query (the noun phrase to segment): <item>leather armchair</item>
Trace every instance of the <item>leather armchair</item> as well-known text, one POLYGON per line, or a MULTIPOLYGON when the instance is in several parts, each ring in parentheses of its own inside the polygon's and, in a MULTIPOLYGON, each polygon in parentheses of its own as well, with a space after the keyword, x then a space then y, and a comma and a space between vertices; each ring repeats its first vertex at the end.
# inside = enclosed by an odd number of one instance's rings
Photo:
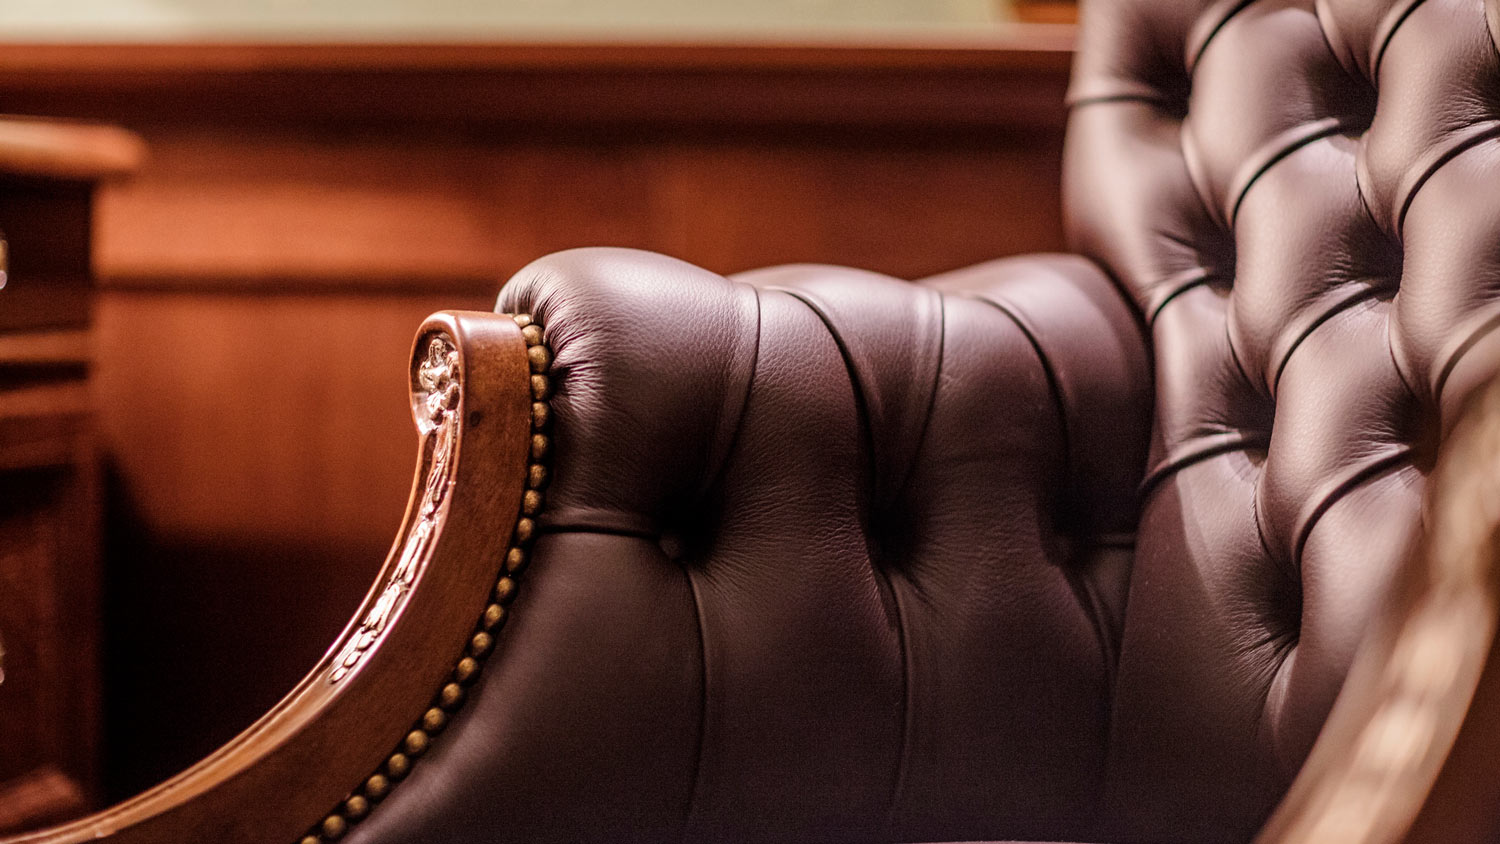
POLYGON ((1008 259, 912 283, 834 266, 785 266, 725 278, 662 256, 624 250, 577 250, 539 259, 506 284, 495 315, 436 316, 418 335, 412 402, 425 440, 409 521, 366 608, 302 688, 227 751, 120 810, 31 840, 162 840, 163 829, 234 840, 446 841, 1011 840, 1160 842, 1494 840, 1494 680, 1486 666, 1495 630, 1496 455, 1500 400, 1493 395, 1451 432, 1500 359, 1500 2, 1094 0, 1084 5, 1065 167, 1069 233, 1078 255, 1008 259))

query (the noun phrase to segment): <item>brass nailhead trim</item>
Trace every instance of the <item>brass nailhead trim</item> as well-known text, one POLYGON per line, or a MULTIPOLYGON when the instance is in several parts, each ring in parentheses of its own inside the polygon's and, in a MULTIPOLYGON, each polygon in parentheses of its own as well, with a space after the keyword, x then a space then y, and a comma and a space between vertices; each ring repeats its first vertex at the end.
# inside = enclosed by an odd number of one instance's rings
POLYGON ((544 489, 551 478, 546 463, 552 447, 547 431, 552 417, 547 402, 553 392, 549 371, 553 355, 543 341, 543 329, 526 314, 513 315, 526 343, 532 399, 530 451, 521 509, 513 531, 513 543, 504 557, 504 574, 497 580, 490 603, 483 612, 461 658, 427 710, 376 772, 300 839, 299 844, 323 844, 341 839, 352 825, 367 816, 409 772, 416 758, 425 753, 434 738, 447 726, 450 714, 460 709, 466 697, 465 688, 476 681, 484 660, 493 649, 493 636, 504 626, 517 587, 514 578, 524 570, 529 560, 530 545, 536 534, 535 518, 544 509, 544 489))

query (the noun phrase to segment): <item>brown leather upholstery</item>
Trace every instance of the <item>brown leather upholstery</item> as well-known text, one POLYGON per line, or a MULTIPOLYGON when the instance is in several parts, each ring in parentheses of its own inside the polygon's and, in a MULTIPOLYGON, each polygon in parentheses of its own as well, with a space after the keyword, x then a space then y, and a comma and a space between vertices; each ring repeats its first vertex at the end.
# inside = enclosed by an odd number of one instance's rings
POLYGON ((1156 366, 1156 418, 1116 689, 1106 805, 1123 833, 1155 838, 1170 827, 1187 839, 1247 835, 1264 818, 1304 758, 1342 682, 1352 651, 1409 536, 1442 417, 1465 392, 1444 384, 1465 350, 1494 324, 1500 292, 1500 63, 1493 38, 1500 5, 1475 0, 1182 3, 1112 0, 1089 6, 1075 70, 1066 172, 1069 224, 1076 249, 1113 270, 1150 323, 1156 366))
POLYGON ((1024 837, 1051 840, 1244 841, 1255 832, 1304 760, 1416 523, 1425 474, 1450 411, 1500 357, 1500 110, 1500 2, 1096 0, 1085 9, 1066 165, 1069 229, 1081 255, 1004 260, 912 284, 840 267, 781 267, 727 279, 668 258, 624 250, 577 250, 538 260, 506 285, 498 308, 534 314, 555 353, 555 479, 525 588, 473 699, 404 786, 349 836, 352 842, 598 840, 928 840, 1024 837))
POLYGON ((1095 815, 1138 475, 1147 442, 1146 355, 1135 317, 1108 280, 1083 259, 1059 256, 998 262, 920 286, 858 271, 824 267, 778 267, 733 282, 662 256, 621 250, 578 250, 540 260, 507 286, 501 307, 535 313, 554 349, 555 478, 525 587, 478 693, 437 748, 354 840, 458 840, 470 830, 504 828, 516 839, 864 839, 1083 834, 1095 815))

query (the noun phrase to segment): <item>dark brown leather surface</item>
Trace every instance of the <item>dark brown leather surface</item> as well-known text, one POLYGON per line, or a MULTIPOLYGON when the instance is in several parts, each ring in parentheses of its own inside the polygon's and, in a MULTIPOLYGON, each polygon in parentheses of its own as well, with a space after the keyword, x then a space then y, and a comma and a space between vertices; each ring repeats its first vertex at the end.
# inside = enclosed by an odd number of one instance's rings
POLYGON ((354 841, 452 841, 481 830, 503 830, 507 840, 868 840, 1083 835, 1096 816, 1128 546, 1148 417, 1145 350, 1134 315, 1110 282, 1083 259, 1059 256, 997 262, 918 285, 831 266, 773 268, 730 281, 665 257, 623 250, 580 250, 547 257, 523 271, 504 291, 501 309, 534 312, 555 351, 555 477, 527 585, 474 698, 417 771, 354 835, 354 841))
POLYGON ((913 284, 837 267, 777 267, 728 280, 657 254, 585 249, 542 258, 506 285, 499 309, 536 313, 556 354, 556 479, 527 585, 473 700, 409 781, 350 836, 356 842, 535 840, 922 840, 1008 838, 1215 842, 1247 840, 1285 789, 1310 747, 1417 520, 1422 487, 1443 423, 1500 357, 1500 32, 1498 0, 1193 2, 1101 0, 1085 4, 1067 153, 1068 226, 1081 258, 1050 256, 1000 261, 913 284))
POLYGON ((1445 390, 1445 372, 1493 322, 1500 280, 1500 70, 1493 35, 1500 7, 1475 0, 1172 3, 1153 0, 1111 0, 1087 5, 1073 83, 1065 186, 1073 245, 1112 270, 1150 320, 1156 368, 1156 419, 1116 688, 1106 801, 1114 835, 1155 840, 1247 839, 1277 800, 1307 753, 1344 677, 1355 646, 1412 531, 1444 408, 1455 408, 1465 389, 1445 390))

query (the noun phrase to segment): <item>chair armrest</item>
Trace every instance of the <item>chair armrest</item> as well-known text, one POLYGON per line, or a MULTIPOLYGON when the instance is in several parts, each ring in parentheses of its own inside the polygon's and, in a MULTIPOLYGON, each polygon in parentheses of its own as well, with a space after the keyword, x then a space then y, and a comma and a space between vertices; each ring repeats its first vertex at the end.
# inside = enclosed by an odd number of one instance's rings
POLYGON ((1146 353, 1132 312, 1103 275, 1082 260, 1058 257, 1006 262, 922 285, 829 266, 785 268, 728 279, 659 255, 625 250, 577 250, 548 257, 521 271, 501 293, 499 310, 534 314, 554 355, 554 477, 512 618, 469 703, 403 787, 349 835, 353 843, 458 839, 476 829, 517 840, 693 840, 872 835, 920 838, 1086 835, 1100 781, 1117 608, 1149 418, 1146 353), (1112 398, 1095 407, 1085 395, 1096 387, 1112 398), (1084 418, 1103 406, 1108 420, 1084 418))
POLYGON ((70 844, 87 841, 140 842, 211 841, 244 844, 337 837, 392 786, 444 725, 477 674, 476 658, 486 655, 515 584, 506 575, 528 547, 547 443, 533 435, 546 416, 537 413, 533 395, 545 393, 547 356, 536 335, 508 316, 454 312, 431 317, 418 332, 410 373, 412 410, 421 438, 412 496, 400 533, 364 604, 317 666, 267 714, 212 755, 164 783, 101 812, 62 825, 3 840, 8 844, 70 844))

